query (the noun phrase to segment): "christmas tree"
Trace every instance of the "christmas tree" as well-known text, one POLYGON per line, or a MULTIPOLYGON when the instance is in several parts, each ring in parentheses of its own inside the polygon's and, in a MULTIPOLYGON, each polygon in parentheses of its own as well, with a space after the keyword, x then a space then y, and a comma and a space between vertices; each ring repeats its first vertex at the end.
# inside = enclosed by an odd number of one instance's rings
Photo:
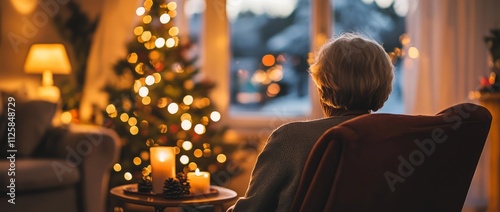
POLYGON ((116 63, 115 70, 120 82, 109 86, 108 90, 110 103, 106 108, 105 113, 106 118, 104 124, 114 129, 122 137, 122 149, 119 163, 115 164, 110 186, 140 181, 142 168, 149 165, 149 147, 156 146, 175 146, 177 157, 177 172, 183 172, 192 171, 196 169, 207 170, 213 173, 223 169, 227 161, 226 153, 230 150, 230 146, 223 144, 223 127, 214 127, 212 123, 220 121, 221 117, 208 96, 210 90, 214 85, 203 78, 195 64, 197 58, 192 49, 192 44, 180 34, 179 29, 174 22, 177 6, 176 2, 168 2, 156 0, 146 0, 136 11, 141 21, 133 30, 134 38, 128 45, 128 56, 116 63))

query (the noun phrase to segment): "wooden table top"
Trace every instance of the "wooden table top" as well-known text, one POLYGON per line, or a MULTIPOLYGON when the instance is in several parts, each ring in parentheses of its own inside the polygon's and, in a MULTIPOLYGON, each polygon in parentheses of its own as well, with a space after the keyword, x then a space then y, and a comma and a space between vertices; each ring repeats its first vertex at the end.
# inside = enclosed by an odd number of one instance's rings
POLYGON ((169 199, 165 198, 160 195, 152 195, 125 191, 125 189, 130 187, 137 186, 137 184, 128 184, 124 185, 115 187, 110 190, 111 196, 125 202, 130 203, 141 205, 151 206, 170 207, 177 207, 180 205, 201 206, 204 205, 218 205, 236 199, 237 195, 235 191, 225 188, 217 186, 212 185, 210 189, 214 189, 218 191, 216 194, 200 195, 192 197, 175 199, 169 199))

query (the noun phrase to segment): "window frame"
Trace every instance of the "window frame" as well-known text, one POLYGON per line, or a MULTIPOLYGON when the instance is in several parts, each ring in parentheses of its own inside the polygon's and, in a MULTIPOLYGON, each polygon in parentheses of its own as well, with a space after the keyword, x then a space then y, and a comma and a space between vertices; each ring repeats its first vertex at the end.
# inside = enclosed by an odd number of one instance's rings
MULTIPOLYGON (((232 129, 244 134, 248 133, 253 134, 268 133, 281 125, 291 121, 314 119, 323 117, 316 87, 309 77, 309 92, 311 104, 311 110, 309 114, 304 116, 280 116, 280 111, 276 111, 276 116, 230 115, 230 63, 231 59, 230 46, 231 41, 229 27, 230 26, 226 10, 227 0, 205 0, 206 4, 203 20, 201 42, 201 65, 205 75, 216 84, 210 96, 213 102, 220 111, 222 118, 221 125, 229 126, 232 129)), ((321 17, 330 17, 330 5, 329 0, 311 0, 311 22, 309 32, 311 36, 310 44, 312 52, 325 43, 330 36, 330 19, 321 17)))

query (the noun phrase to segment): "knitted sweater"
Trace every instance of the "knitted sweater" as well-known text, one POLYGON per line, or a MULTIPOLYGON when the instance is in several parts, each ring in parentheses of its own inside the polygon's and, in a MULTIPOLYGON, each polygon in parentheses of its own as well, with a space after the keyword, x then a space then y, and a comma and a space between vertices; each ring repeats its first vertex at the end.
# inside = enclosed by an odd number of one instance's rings
POLYGON ((309 121, 293 122, 283 125, 274 131, 270 136, 263 150, 259 155, 252 174, 248 188, 244 197, 242 197, 231 207, 227 211, 261 212, 268 211, 289 211, 296 193, 305 163, 312 148, 321 135, 328 129, 356 116, 357 115, 350 115, 348 116, 337 116, 309 121))

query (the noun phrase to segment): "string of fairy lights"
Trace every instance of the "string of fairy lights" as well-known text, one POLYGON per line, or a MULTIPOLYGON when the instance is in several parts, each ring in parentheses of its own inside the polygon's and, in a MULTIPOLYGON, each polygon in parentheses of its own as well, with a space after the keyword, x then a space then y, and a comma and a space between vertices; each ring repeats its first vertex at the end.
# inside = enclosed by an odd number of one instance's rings
MULTIPOLYGON (((227 159, 220 146, 213 146, 207 142, 202 143, 201 148, 195 148, 192 141, 186 139, 188 131, 192 130, 197 135, 204 135, 210 122, 217 122, 221 120, 221 114, 215 110, 197 120, 189 110, 193 108, 201 110, 211 105, 210 99, 206 97, 198 98, 188 94, 183 96, 182 101, 176 102, 171 98, 166 97, 152 98, 150 90, 154 86, 163 82, 175 80, 175 75, 188 71, 192 71, 192 67, 183 67, 178 63, 174 63, 169 71, 164 71, 164 63, 161 52, 162 48, 173 48, 179 46, 179 28, 172 23, 173 18, 177 16, 177 2, 159 3, 158 14, 153 14, 152 8, 157 1, 145 0, 142 6, 136 8, 136 15, 141 18, 143 26, 134 27, 133 32, 138 42, 143 45, 149 52, 148 57, 150 65, 140 61, 140 54, 136 52, 128 53, 127 62, 133 66, 136 73, 141 77, 135 80, 132 87, 139 101, 142 106, 151 106, 162 110, 166 110, 169 114, 179 116, 180 125, 163 123, 157 127, 160 134, 177 132, 174 136, 178 139, 174 148, 179 161, 185 166, 184 171, 195 171, 199 165, 190 158, 211 157, 214 153, 218 163, 224 163, 227 159), (149 30, 151 24, 162 24, 159 30, 149 30), (152 66, 155 70, 150 70, 152 66)), ((146 118, 142 119, 136 112, 130 113, 133 103, 125 98, 117 110, 117 105, 110 103, 105 109, 109 118, 118 119, 128 126, 128 132, 132 135, 138 135, 143 129, 147 130, 150 124, 146 118)), ((144 150, 132 159, 132 163, 137 166, 143 165, 143 161, 149 161, 149 151, 144 150)), ((183 86, 185 90, 192 90, 195 85, 192 79, 185 79, 183 86)), ((150 138, 145 141, 146 146, 150 147, 161 143, 150 138)), ((116 172, 124 171, 120 163, 115 163, 112 169, 116 172)), ((130 172, 126 171, 123 176, 126 181, 130 180, 134 177, 130 172)), ((176 89, 167 83, 164 89, 168 94, 168 89, 176 89)), ((213 171, 217 167, 209 166, 209 171, 213 171)))

